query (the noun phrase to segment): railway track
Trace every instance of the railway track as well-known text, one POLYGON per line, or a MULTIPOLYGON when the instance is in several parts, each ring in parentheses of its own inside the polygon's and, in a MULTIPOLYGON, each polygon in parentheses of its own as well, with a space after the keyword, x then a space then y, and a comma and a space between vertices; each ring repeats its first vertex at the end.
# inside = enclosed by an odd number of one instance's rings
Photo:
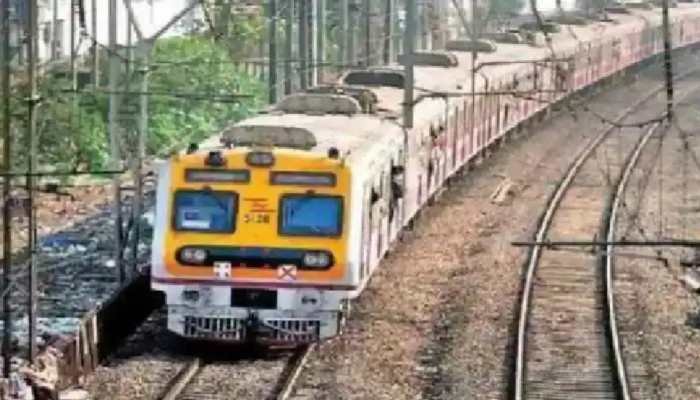
MULTIPOLYGON (((184 364, 180 370, 171 380, 159 396, 157 400, 202 400, 225 399, 232 397, 234 393, 222 393, 216 385, 207 384, 202 387, 194 387, 199 376, 205 374, 205 370, 216 363, 208 361, 200 357, 194 357, 184 364)), ((305 364, 315 345, 308 345, 295 350, 291 355, 279 361, 285 364, 275 387, 271 389, 269 394, 266 398, 273 400, 285 400, 289 398, 293 391, 296 382, 305 364)), ((227 368, 236 368, 236 364, 229 364, 227 368)))
MULTIPOLYGON (((630 389, 618 333, 613 275, 613 248, 607 245, 603 257, 589 251, 570 251, 564 252, 546 251, 543 246, 533 245, 529 254, 519 316, 513 390, 515 399, 545 398, 578 399, 630 399, 630 389)), ((628 180, 644 147, 661 125, 657 121, 644 129, 634 128, 629 132, 612 135, 618 128, 614 126, 601 131, 578 155, 555 190, 539 222, 535 239, 536 243, 559 239, 606 237, 610 241, 614 236, 617 215, 628 180), (625 149, 631 149, 625 159, 611 163, 607 152, 612 148, 618 155, 625 149), (601 159, 606 156, 605 171, 601 169, 601 159)), ((620 114, 614 122, 621 123, 652 101, 663 87, 659 87, 620 114)), ((679 98, 689 95, 700 86, 700 82, 693 82, 692 88, 686 88, 679 98)), ((697 74, 698 70, 694 69, 680 75, 675 79, 684 79, 697 74)))

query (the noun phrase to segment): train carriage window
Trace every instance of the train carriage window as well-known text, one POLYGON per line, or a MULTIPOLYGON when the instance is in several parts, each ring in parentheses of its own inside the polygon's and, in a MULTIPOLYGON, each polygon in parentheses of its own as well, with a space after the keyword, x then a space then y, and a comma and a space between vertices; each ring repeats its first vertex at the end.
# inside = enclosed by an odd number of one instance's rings
POLYGON ((236 193, 206 190, 202 191, 179 191, 175 193, 174 204, 174 229, 177 231, 192 231, 218 233, 232 233, 235 229, 235 221, 237 210, 238 197, 236 193))
POLYGON ((300 194, 289 194, 282 196, 280 202, 280 213, 279 234, 290 236, 314 236, 333 237, 340 236, 342 232, 342 225, 343 207, 342 198, 337 196, 300 194))

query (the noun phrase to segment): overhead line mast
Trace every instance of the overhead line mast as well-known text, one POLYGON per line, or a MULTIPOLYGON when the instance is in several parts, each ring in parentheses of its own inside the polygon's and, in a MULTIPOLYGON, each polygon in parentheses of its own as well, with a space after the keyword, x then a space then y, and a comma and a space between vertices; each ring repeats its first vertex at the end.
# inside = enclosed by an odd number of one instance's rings
POLYGON ((663 29, 664 51, 665 79, 666 79, 667 111, 667 118, 670 123, 673 118, 673 108, 674 88, 673 79, 672 56, 671 52, 672 48, 669 19, 669 4, 668 0, 662 0, 662 19, 663 29))
MULTIPOLYGON (((10 345, 12 332, 12 324, 9 289, 11 285, 12 244, 11 198, 11 177, 5 176, 3 180, 3 258, 2 262, 3 268, 2 302, 3 306, 3 338, 2 345, 3 367, 3 377, 8 378, 10 373, 11 361, 10 345)), ((0 61, 2 65, 2 86, 3 116, 2 120, 3 142, 3 170, 8 173, 11 169, 11 126, 10 121, 11 115, 10 82, 11 78, 10 63, 10 37, 9 6, 10 0, 2 0, 0 12, 2 28, 2 45, 0 45, 0 61)))
POLYGON ((36 70, 38 51, 38 13, 37 0, 30 0, 28 12, 27 37, 27 53, 28 58, 27 71, 30 92, 27 101, 28 112, 27 135, 27 164, 26 187, 28 195, 27 213, 28 221, 28 231, 27 252, 29 259, 29 300, 28 304, 29 334, 28 358, 33 364, 37 351, 36 345, 37 299, 37 283, 36 250, 37 231, 36 226, 36 212, 34 202, 36 176, 33 175, 37 164, 37 141, 36 134, 37 118, 36 107, 39 101, 37 90, 37 81, 36 70))

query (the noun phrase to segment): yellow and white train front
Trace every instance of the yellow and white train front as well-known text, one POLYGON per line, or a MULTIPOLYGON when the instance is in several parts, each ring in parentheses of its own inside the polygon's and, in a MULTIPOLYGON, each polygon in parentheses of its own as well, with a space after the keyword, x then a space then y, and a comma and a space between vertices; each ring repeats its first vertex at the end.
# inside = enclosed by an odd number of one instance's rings
POLYGON ((335 336, 339 329, 339 312, 348 292, 356 288, 347 257, 347 250, 350 202, 350 172, 337 157, 291 149, 259 150, 248 148, 233 149, 176 156, 160 166, 152 260, 152 289, 165 292, 168 311, 168 329, 184 337, 228 341, 252 341, 271 344, 304 343, 335 336))

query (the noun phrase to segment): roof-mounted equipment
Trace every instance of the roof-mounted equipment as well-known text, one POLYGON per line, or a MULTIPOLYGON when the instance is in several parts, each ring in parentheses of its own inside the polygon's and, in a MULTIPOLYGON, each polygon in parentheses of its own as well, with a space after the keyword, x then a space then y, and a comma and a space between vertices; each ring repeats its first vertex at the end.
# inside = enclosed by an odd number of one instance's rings
POLYGON ((330 94, 350 96, 358 102, 361 108, 362 113, 372 114, 376 113, 376 110, 378 101, 378 97, 375 92, 370 89, 359 87, 332 85, 326 85, 322 86, 319 86, 307 89, 307 93, 330 94))
POLYGON ((448 52, 417 52, 412 55, 403 54, 398 57, 399 64, 406 65, 410 60, 414 66, 449 67, 457 67, 459 64, 457 57, 453 54, 448 52))
POLYGON ((307 92, 305 93, 298 93, 287 96, 276 105, 276 109, 285 113, 308 114, 312 115, 337 114, 354 115, 362 112, 362 108, 359 102, 354 98, 350 96, 338 93, 315 93, 307 92))
POLYGON ((304 128, 276 126, 235 126, 228 129, 221 134, 221 143, 228 146, 240 146, 253 147, 262 146, 290 148, 304 150, 309 150, 316 146, 317 142, 315 136, 309 131, 304 128))
POLYGON ((351 71, 344 76, 342 80, 343 84, 348 85, 375 86, 383 86, 404 89, 405 77, 403 71, 384 69, 369 69, 365 70, 351 71))
POLYGON ((604 10, 605 13, 614 14, 630 14, 630 10, 625 6, 627 5, 619 4, 615 4, 617 5, 613 5, 605 7, 604 10))
POLYGON ((497 48, 496 44, 492 41, 488 40, 479 39, 475 40, 454 40, 448 41, 445 48, 449 51, 472 52, 491 53, 495 52, 497 48))
POLYGON ((551 16, 551 21, 563 25, 587 25, 589 22, 589 20, 582 16, 569 14, 563 14, 559 15, 551 16))
POLYGON ((498 32, 489 34, 488 38, 497 42, 497 43, 514 44, 523 44, 525 41, 522 35, 518 29, 512 29, 504 32, 498 32))
POLYGON ((558 33, 561 31, 561 27, 557 23, 550 20, 545 20, 540 25, 537 21, 527 22, 520 25, 520 30, 529 31, 540 31, 547 34, 558 33))
POLYGON ((632 9, 636 9, 651 10, 653 9, 653 5, 648 2, 644 1, 632 1, 630 2, 625 2, 624 4, 627 8, 632 9))

